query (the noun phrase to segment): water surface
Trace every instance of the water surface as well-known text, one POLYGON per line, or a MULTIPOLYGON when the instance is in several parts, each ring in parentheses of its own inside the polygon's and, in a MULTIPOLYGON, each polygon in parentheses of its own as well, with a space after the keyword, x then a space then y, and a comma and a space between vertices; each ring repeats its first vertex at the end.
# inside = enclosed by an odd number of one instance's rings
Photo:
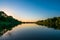
POLYGON ((47 26, 43 26, 35 24, 22 24, 17 26, 13 28, 11 29, 13 30, 10 30, 5 33, 1 36, 0 35, 0 40, 21 40, 19 39, 23 40, 27 39, 30 40, 28 39, 34 40, 32 39, 36 40, 40 39, 43 40, 47 39, 45 40, 56 39, 54 40, 60 39, 60 30, 57 30, 53 28, 48 28, 47 26))

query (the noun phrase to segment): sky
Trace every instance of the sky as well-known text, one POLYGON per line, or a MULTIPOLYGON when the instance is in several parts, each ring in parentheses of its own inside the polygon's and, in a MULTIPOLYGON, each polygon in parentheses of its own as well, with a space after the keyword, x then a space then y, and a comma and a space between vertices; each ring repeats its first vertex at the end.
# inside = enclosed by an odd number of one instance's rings
POLYGON ((48 18, 53 17, 55 17, 60 16, 60 0, 0 0, 0 11, 4 11, 5 13, 14 17, 20 20, 25 21, 35 21, 48 18))

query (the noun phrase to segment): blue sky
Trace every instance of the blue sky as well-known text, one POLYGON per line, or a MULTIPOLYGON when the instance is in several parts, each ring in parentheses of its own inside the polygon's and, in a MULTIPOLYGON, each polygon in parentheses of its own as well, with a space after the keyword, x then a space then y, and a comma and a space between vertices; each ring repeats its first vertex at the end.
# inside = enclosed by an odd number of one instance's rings
POLYGON ((19 19, 24 20, 35 20, 44 19, 57 16, 60 16, 60 0, 0 0, 0 10, 2 10, 6 12, 7 14, 11 14, 13 17, 14 15, 19 17, 19 19))

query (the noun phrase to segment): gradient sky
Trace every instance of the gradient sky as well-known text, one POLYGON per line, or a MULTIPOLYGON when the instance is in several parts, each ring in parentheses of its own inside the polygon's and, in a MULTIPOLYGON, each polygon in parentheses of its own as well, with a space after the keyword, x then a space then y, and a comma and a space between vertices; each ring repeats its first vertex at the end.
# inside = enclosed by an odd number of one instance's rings
POLYGON ((36 20, 35 21, 40 19, 44 19, 57 16, 60 16, 60 0, 0 0, 0 10, 1 10, 8 14, 9 15, 11 15, 23 21, 26 20, 24 21, 30 20, 34 20, 32 21, 36 20))

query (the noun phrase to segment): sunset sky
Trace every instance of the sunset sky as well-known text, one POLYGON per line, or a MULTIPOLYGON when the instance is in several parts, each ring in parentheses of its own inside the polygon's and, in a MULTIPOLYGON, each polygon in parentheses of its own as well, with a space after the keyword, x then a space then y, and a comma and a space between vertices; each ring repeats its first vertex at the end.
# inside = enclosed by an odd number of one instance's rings
POLYGON ((4 11, 6 14, 11 15, 20 20, 25 21, 34 21, 42 19, 50 18, 51 17, 60 16, 60 0, 0 0, 0 11, 4 11))

